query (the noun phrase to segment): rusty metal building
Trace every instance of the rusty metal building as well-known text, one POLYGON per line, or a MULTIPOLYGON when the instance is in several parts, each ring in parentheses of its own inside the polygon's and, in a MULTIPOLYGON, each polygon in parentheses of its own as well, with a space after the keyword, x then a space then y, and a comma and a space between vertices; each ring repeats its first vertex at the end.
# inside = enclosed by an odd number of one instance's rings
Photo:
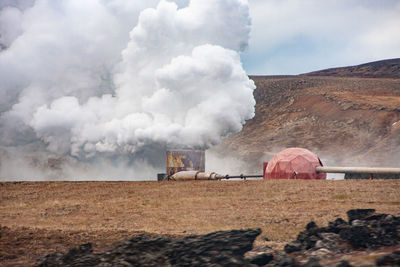
POLYGON ((167 150, 166 155, 166 172, 168 177, 170 177, 174 174, 181 171, 198 171, 205 172, 205 150, 167 150))

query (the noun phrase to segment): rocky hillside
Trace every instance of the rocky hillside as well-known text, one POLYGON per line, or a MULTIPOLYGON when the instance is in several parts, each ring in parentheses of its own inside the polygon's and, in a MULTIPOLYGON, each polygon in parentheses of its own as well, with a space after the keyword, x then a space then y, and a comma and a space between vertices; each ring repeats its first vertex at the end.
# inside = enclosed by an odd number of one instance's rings
POLYGON ((272 155, 283 148, 297 146, 307 148, 317 153, 326 164, 381 166, 400 167, 400 141, 400 59, 394 59, 355 66, 326 70, 295 76, 251 76, 257 87, 254 93, 256 100, 256 116, 247 122, 241 132, 230 136, 224 140, 222 147, 232 150, 247 159, 256 160, 266 160, 272 155))
POLYGON ((353 77, 376 78, 400 78, 400 58, 395 59, 383 60, 354 66, 338 68, 334 68, 312 72, 304 75, 311 76, 326 76, 349 77, 353 77))

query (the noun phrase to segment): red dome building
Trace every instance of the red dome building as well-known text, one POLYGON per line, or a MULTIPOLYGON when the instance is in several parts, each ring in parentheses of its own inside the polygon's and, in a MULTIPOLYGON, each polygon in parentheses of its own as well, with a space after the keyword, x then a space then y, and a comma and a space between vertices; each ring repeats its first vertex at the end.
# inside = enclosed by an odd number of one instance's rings
POLYGON ((317 155, 306 149, 300 148, 289 148, 280 152, 273 157, 268 163, 265 169, 264 179, 326 179, 326 173, 317 173, 315 169, 318 166, 323 166, 321 161, 317 155))

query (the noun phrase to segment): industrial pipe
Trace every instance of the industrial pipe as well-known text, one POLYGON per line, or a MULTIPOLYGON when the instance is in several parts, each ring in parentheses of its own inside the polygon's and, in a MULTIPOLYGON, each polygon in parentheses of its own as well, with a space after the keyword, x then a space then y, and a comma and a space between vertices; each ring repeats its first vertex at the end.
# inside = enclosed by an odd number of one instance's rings
POLYGON ((377 174, 400 174, 400 168, 387 168, 367 167, 335 167, 320 166, 316 167, 316 172, 335 173, 358 173, 377 174))
POLYGON ((181 171, 174 174, 170 177, 170 180, 180 181, 191 180, 215 180, 220 179, 216 177, 220 175, 218 175, 214 172, 208 173, 197 171, 181 171))
POLYGON ((226 175, 219 179, 226 179, 239 178, 243 179, 252 178, 261 178, 264 176, 262 175, 246 175, 243 174, 239 175, 226 175))
POLYGON ((209 173, 197 171, 181 171, 174 174, 170 177, 170 180, 180 181, 191 180, 219 180, 224 179, 239 178, 243 179, 250 178, 256 178, 263 177, 263 175, 242 175, 244 174, 232 176, 228 175, 221 175, 214 172, 209 173))

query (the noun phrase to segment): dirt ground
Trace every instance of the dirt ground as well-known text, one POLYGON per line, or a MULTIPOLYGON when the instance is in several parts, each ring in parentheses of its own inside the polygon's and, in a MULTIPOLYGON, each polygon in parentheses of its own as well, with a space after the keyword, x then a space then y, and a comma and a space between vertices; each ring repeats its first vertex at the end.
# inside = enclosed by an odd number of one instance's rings
POLYGON ((388 213, 400 216, 400 180, 353 180, 331 181, 272 180, 270 181, 201 181, 179 182, 34 182, 0 183, 0 222, 1 226, 0 249, 0 266, 27 266, 34 265, 38 258, 52 252, 66 250, 86 242, 93 242, 95 250, 103 250, 108 248, 114 243, 143 232, 178 237, 193 234, 200 234, 221 230, 260 227, 263 232, 254 245, 260 247, 267 245, 277 248, 294 239, 309 221, 313 220, 319 225, 324 225, 338 217, 346 218, 346 211, 355 208, 374 208, 380 213, 388 213))

